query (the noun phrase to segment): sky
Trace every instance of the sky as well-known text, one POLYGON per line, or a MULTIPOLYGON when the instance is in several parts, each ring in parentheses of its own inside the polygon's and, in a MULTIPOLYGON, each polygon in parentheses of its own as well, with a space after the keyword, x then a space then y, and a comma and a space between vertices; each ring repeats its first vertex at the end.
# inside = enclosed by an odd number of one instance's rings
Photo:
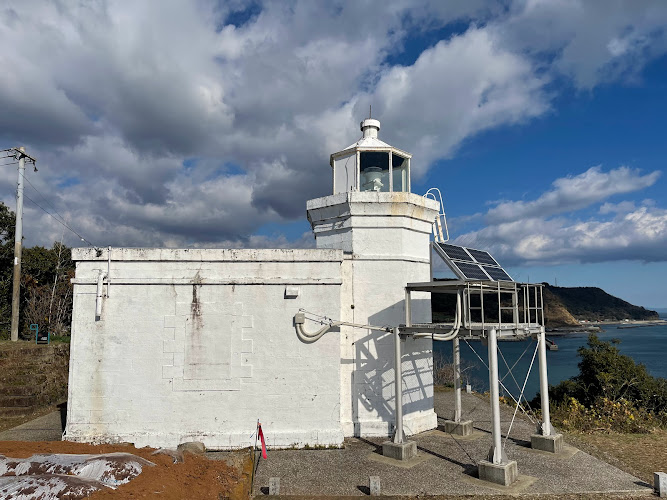
MULTIPOLYGON (((598 286, 635 304, 667 308, 667 204, 665 171, 667 98, 667 2, 598 0, 322 1, 241 2, 150 0, 140 2, 4 0, 0 12, 0 149, 23 145, 37 160, 38 171, 26 170, 24 222, 25 245, 50 245, 62 239, 70 246, 213 247, 312 247, 315 243, 305 216, 305 200, 331 194, 329 155, 360 139, 359 122, 371 112, 382 124, 380 139, 412 154, 412 191, 421 195, 434 186, 441 190, 453 242, 490 251, 518 281, 545 281, 562 286, 598 286)), ((0 166, 0 201, 15 209, 16 165, 0 166)))

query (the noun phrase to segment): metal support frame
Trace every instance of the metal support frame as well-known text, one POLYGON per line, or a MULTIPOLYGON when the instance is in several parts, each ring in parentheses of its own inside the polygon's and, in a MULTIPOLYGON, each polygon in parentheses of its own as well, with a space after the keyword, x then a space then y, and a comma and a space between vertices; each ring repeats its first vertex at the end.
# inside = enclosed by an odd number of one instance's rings
POLYGON ((408 327, 412 326, 411 313, 411 292, 410 290, 406 288, 405 293, 405 325, 408 327))
POLYGON ((539 367, 540 383, 540 390, 542 414, 542 422, 539 431, 543 436, 548 436, 552 434, 552 429, 550 419, 550 414, 548 388, 547 364, 546 353, 546 340, 544 328, 539 335, 538 344, 539 367))
POLYGON ((500 411, 499 398, 498 360, 497 351, 497 337, 495 327, 487 331, 488 337, 489 382, 490 386, 490 400, 492 424, 492 429, 493 445, 489 453, 489 461, 494 464, 501 464, 503 461, 503 457, 501 441, 500 411))
POLYGON ((401 341, 399 328, 394 328, 395 356, 395 426, 394 435, 392 441, 396 444, 401 444, 404 442, 403 435, 403 406, 402 371, 401 341))
POLYGON ((460 339, 457 337, 452 340, 453 350, 454 374, 455 402, 454 422, 459 423, 461 422, 462 411, 461 388, 461 369, 460 346, 460 339))

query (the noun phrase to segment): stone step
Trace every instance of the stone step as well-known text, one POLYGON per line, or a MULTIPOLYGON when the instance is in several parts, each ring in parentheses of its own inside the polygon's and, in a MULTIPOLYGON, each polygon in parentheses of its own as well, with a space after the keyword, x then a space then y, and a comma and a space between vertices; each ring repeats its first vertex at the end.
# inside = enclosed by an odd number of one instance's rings
POLYGON ((0 396, 30 396, 38 393, 41 389, 41 384, 31 384, 27 385, 23 384, 24 385, 0 385, 0 396))
POLYGON ((47 379, 47 375, 40 373, 33 373, 23 376, 18 374, 14 375, 8 375, 4 377, 0 377, 0 387, 34 386, 39 386, 45 383, 47 379))
POLYGON ((29 406, 25 407, 0 407, 0 417, 4 417, 21 416, 26 415, 34 411, 34 407, 29 406))
POLYGON ((38 402, 38 396, 30 394, 32 395, 12 395, 0 396, 0 407, 30 407, 35 406, 38 402))
POLYGON ((27 349, 22 349, 8 350, 0 353, 0 366, 5 365, 3 364, 19 361, 25 362, 35 360, 42 360, 52 356, 52 353, 45 349, 41 349, 37 348, 33 349, 27 349))

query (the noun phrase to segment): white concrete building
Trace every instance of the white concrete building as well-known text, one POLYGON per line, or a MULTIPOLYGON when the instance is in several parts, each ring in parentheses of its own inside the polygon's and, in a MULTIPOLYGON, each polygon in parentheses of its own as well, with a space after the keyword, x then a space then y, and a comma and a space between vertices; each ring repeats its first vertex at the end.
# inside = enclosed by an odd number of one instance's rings
MULTIPOLYGON (((139 446, 175 446, 184 441, 201 440, 210 450, 250 446, 257 419, 261 420, 269 447, 338 446, 345 436, 389 436, 393 428, 395 402, 393 342, 392 334, 343 326, 311 344, 300 341, 295 332, 294 315, 300 311, 359 324, 395 326, 404 322, 404 288, 407 283, 430 280, 429 237, 439 204, 410 192, 410 155, 378 140, 379 121, 369 119, 362 122, 363 139, 331 157, 333 195, 308 201, 307 212, 317 241, 317 249, 273 250, 73 249, 76 266, 66 440, 89 442, 132 442, 139 446)), ((403 395, 405 432, 412 434, 436 427, 433 398, 431 339, 407 339, 403 347, 403 395)), ((412 321, 430 322, 430 301, 427 295, 412 301, 412 321)), ((305 328, 315 329, 319 324, 306 322, 305 328)))

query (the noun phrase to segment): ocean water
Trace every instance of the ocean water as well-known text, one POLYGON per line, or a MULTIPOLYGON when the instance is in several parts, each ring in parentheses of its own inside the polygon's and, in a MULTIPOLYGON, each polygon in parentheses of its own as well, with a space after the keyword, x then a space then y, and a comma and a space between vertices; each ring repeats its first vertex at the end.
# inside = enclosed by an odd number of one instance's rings
MULTIPOLYGON (((643 363, 653 376, 667 378, 667 325, 620 329, 615 325, 608 325, 598 335, 601 340, 619 339, 621 343, 617 345, 622 353, 631 357, 637 362, 643 363)), ((517 397, 523 384, 535 350, 536 342, 531 340, 516 342, 499 342, 499 348, 506 361, 499 356, 499 375, 508 391, 517 397), (509 374, 507 364, 511 367, 516 363, 512 370, 516 383, 509 374)), ((559 351, 547 351, 547 362, 549 383, 553 385, 578 374, 578 363, 580 359, 577 354, 578 348, 587 344, 588 334, 579 333, 550 337, 559 347, 559 351)), ((462 340, 461 350, 463 381, 468 380, 476 391, 488 391, 488 371, 472 350, 476 351, 485 363, 487 362, 487 348, 478 341, 471 341, 468 346, 462 340)), ((525 389, 525 396, 530 400, 539 392, 539 376, 538 359, 536 355, 525 389)), ((452 342, 434 342, 434 353, 452 361, 452 342)), ((660 315, 667 320, 667 314, 660 315)))

